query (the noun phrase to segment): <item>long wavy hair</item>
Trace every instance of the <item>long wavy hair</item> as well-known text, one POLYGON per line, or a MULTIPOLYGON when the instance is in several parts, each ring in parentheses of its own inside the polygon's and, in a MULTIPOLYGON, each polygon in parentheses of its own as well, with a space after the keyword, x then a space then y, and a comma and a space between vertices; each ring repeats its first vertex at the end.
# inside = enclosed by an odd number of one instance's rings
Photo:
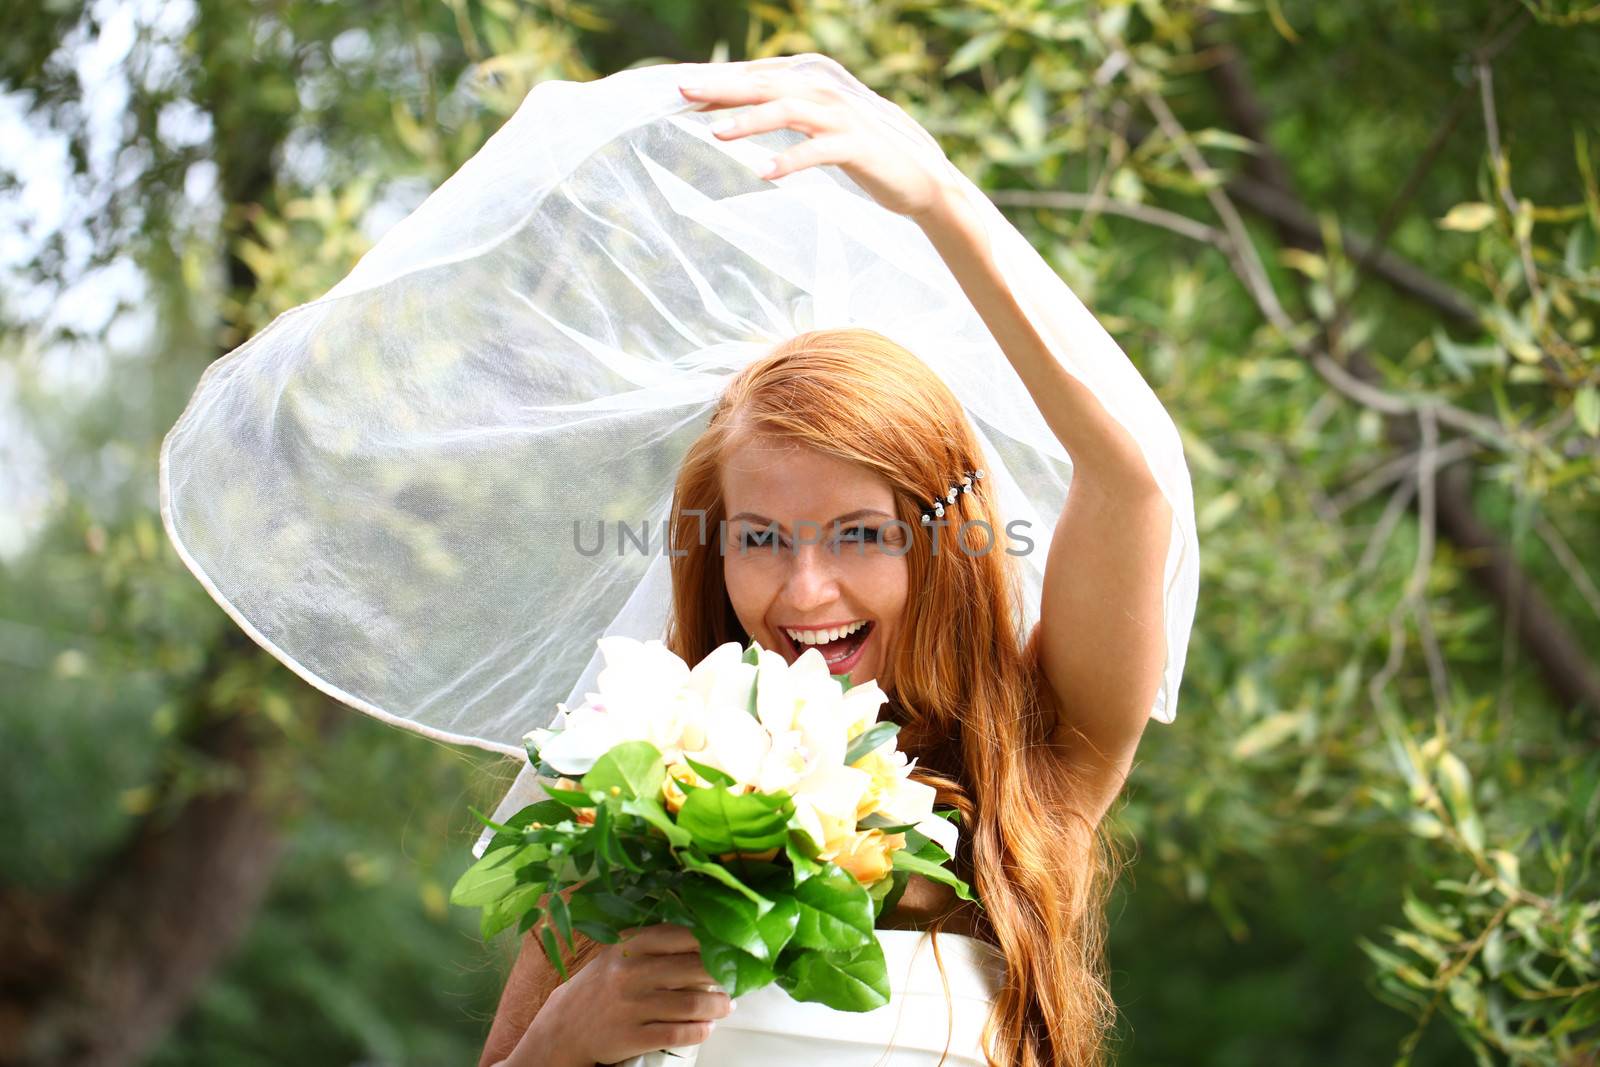
POLYGON ((989 527, 971 526, 958 551, 953 524, 941 530, 939 552, 919 518, 929 491, 984 463, 972 428, 949 388, 911 352, 873 330, 850 328, 803 332, 741 370, 726 388, 703 435, 689 449, 676 480, 672 524, 673 608, 665 643, 691 664, 727 641, 748 641, 725 588, 717 535, 726 516, 720 476, 725 456, 753 436, 795 444, 862 465, 893 486, 896 516, 912 530, 908 560, 910 593, 893 648, 886 649, 886 713, 902 725, 899 745, 920 760, 915 775, 960 812, 963 837, 956 868, 981 900, 978 935, 1001 949, 1009 974, 984 1031, 985 1048, 993 1067, 1085 1067, 1104 1063, 1117 1012, 1105 979, 1106 900, 1124 861, 1112 837, 1078 809, 1065 764, 1050 746, 1058 716, 1041 673, 1035 641, 1018 633, 1020 578, 997 511, 982 480, 947 512, 946 519, 984 520, 989 527))

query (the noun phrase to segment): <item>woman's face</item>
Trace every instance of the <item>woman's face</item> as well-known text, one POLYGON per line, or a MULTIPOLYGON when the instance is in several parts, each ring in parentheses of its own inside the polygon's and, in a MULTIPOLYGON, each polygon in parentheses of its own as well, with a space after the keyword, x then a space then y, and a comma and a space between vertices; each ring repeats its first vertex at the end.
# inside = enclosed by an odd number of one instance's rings
POLYGON ((905 527, 885 525, 896 517, 890 484, 868 469, 803 446, 757 438, 743 441, 727 458, 721 474, 727 518, 723 560, 725 584, 737 618, 763 647, 778 651, 792 664, 808 646, 804 640, 833 630, 860 627, 856 633, 817 645, 835 674, 849 673, 853 685, 875 678, 886 691, 889 684, 882 674, 903 613, 908 587, 905 527))

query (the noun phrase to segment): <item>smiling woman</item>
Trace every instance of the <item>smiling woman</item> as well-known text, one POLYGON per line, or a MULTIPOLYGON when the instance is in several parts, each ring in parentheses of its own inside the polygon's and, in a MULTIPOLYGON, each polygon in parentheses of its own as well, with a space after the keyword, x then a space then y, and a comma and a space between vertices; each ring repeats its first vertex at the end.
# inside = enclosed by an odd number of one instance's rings
MULTIPOLYGON (((735 433, 720 464, 721 488, 735 547, 722 553, 723 579, 731 605, 745 632, 793 663, 805 646, 818 646, 834 673, 883 680, 884 649, 893 643, 907 597, 907 555, 879 537, 896 506, 894 486, 870 468, 841 455, 757 432, 735 433), (747 539, 755 530, 775 523, 788 535, 783 543, 769 540, 769 547, 752 547, 747 539), (757 524, 757 516, 784 516, 757 524)), ((905 544, 899 527, 891 526, 897 544, 905 544)), ((744 416, 759 422, 760 415, 745 408, 744 416)))
MULTIPOLYGON (((878 680, 919 778, 962 814, 956 872, 975 886, 983 912, 956 910, 913 880, 887 925, 939 930, 969 949, 945 959, 979 987, 986 960, 1003 960, 1005 980, 961 1010, 902 988, 920 1029, 962 1036, 951 1057, 1016 1067, 1097 1063, 1115 1013, 1104 979, 1102 900, 1114 868, 1100 824, 1150 717, 1171 722, 1199 583, 1189 476, 1176 429, 1153 392, 1093 316, 909 115, 823 55, 634 69, 591 83, 543 82, 478 154, 389 234, 324 298, 298 306, 209 369, 162 449, 161 513, 181 557, 243 629, 319 689, 390 723, 523 758, 522 738, 593 685, 601 637, 663 638, 687 662, 751 635, 786 657, 817 645, 838 673, 878 680), (574 552, 571 523, 603 516, 669 527, 671 554, 574 552), (1051 537, 1047 560, 1026 536, 1001 549, 993 533, 1016 527, 1051 537), (727 517, 728 543, 701 534, 727 517)), ((703 1038, 727 1010, 679 929, 640 935, 636 950, 588 944, 557 993, 537 948, 520 959, 484 1053, 487 1062, 588 1064, 703 1038)), ((878 1019, 838 1063, 871 1062, 894 1033, 878 1019)), ((761 1065, 745 1046, 707 1042, 705 1067, 761 1065)), ((529 771, 494 814, 504 820, 539 795, 529 771)), ((822 1019, 801 1030, 845 1033, 847 1020, 822 1019)))
MULTIPOLYGON (((883 717, 901 725, 901 748, 918 759, 918 776, 964 814, 973 839, 956 857, 958 873, 977 887, 982 914, 921 885, 887 925, 940 929, 1002 949, 1012 977, 997 1000, 995 1056, 1020 1065, 1039 1052, 1028 1019, 1052 1019, 1057 1050, 1083 1050, 1098 1041, 1109 997, 1097 967, 1105 916, 1089 903, 1105 892, 1112 871, 1096 810, 1073 765, 1050 744, 1062 717, 1036 655, 1013 622, 1019 616, 1017 558, 960 536, 979 524, 998 529, 1001 515, 984 491, 956 494, 936 527, 920 523, 922 510, 960 472, 982 467, 983 452, 956 396, 914 353, 875 331, 856 328, 805 331, 734 376, 682 462, 673 497, 673 610, 666 643, 689 663, 747 634, 791 660, 820 637, 831 668, 857 683, 873 678, 890 698, 883 717), (714 546, 695 538, 701 517, 730 531, 714 546)), ((743 1062, 719 1045, 711 1064, 743 1062)))

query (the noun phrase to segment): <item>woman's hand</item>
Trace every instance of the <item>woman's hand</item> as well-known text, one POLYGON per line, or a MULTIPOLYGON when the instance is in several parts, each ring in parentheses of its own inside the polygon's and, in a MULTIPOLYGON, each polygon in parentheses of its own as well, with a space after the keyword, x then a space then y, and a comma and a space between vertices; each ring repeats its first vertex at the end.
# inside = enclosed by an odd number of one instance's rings
POLYGON ((678 86, 684 98, 702 104, 701 111, 752 105, 749 111, 725 118, 726 129, 713 125, 712 134, 726 140, 787 127, 811 138, 776 155, 774 169, 760 175, 770 180, 816 164, 836 164, 883 207, 920 221, 937 210, 951 194, 942 175, 933 170, 863 102, 819 79, 786 68, 778 59, 712 65, 694 82, 678 86))
POLYGON ((611 1064, 657 1049, 699 1044, 709 1036, 715 1021, 733 1012, 733 1000, 718 989, 700 961, 698 941, 687 927, 665 923, 623 932, 621 943, 603 946, 592 960, 552 993, 503 1067, 550 1067, 571 1064, 611 1064))

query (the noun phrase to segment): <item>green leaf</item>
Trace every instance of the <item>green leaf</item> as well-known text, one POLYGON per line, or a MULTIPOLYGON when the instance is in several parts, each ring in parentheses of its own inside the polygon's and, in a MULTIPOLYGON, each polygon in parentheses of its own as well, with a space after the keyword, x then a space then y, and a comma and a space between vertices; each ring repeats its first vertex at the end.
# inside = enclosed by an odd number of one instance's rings
POLYGON ((696 790, 688 795, 678 814, 677 824, 692 834, 696 845, 708 854, 717 855, 729 852, 758 852, 786 845, 787 825, 794 812, 792 801, 784 795, 754 793, 742 795, 731 794, 726 787, 714 786, 696 790))
POLYGON ((541 930, 540 938, 546 954, 552 965, 564 981, 569 978, 567 970, 558 948, 553 931, 547 926, 541 930))
POLYGON ((704 875, 741 894, 758 908, 758 913, 763 914, 773 906, 773 902, 751 888, 720 864, 697 856, 691 851, 686 850, 678 855, 679 860, 685 868, 704 875))
POLYGON ((487 855, 489 851, 512 845, 527 844, 528 829, 534 821, 546 825, 553 825, 569 817, 570 812, 566 806, 551 800, 542 800, 521 809, 501 824, 508 829, 497 832, 490 840, 483 854, 487 855))
POLYGON ((682 884, 678 893, 700 926, 706 929, 712 937, 725 942, 765 962, 773 961, 767 943, 757 929, 758 907, 740 894, 724 886, 706 879, 689 879, 682 884))
POLYGON ((569 905, 575 927, 581 921, 603 923, 619 930, 644 924, 650 916, 648 907, 640 902, 590 884, 581 887, 570 898, 569 905))
POLYGON ((1586 385, 1576 391, 1574 398, 1574 413, 1578 424, 1583 431, 1593 437, 1600 437, 1600 391, 1593 385, 1586 385))
POLYGON ((794 897, 800 913, 793 943, 807 949, 834 951, 850 951, 863 945, 873 937, 874 906, 867 889, 846 871, 831 863, 820 872, 795 886, 794 897))
POLYGON ((542 884, 537 883, 523 885, 495 901, 485 905, 480 920, 480 935, 485 941, 507 927, 531 916, 535 923, 544 913, 537 905, 544 892, 542 884))
POLYGON ((1246 761, 1272 750, 1298 733, 1310 722, 1310 713, 1306 708, 1273 713, 1253 725, 1239 736, 1232 746, 1232 755, 1235 760, 1246 761))
POLYGON ((881 943, 872 936, 865 945, 848 952, 801 950, 785 954, 778 967, 777 983, 796 1000, 821 1003, 838 1010, 857 1012, 872 1010, 888 1003, 890 995, 886 964, 881 943))
POLYGON ((909 872, 902 870, 894 870, 888 879, 883 879, 869 890, 869 895, 874 898, 874 925, 882 915, 892 912, 903 895, 909 882, 909 872))
POLYGON ((917 831, 913 830, 907 833, 907 848, 903 851, 908 851, 912 856, 927 862, 937 864, 948 864, 952 857, 936 842, 917 831))
POLYGON ((453 887, 449 898, 452 904, 470 907, 490 904, 513 890, 519 884, 518 870, 531 862, 546 858, 547 850, 542 844, 529 844, 502 849, 487 853, 463 873, 453 887))
POLYGON ((609 805, 602 805, 596 809, 595 821, 587 836, 594 843, 596 851, 602 863, 611 868, 621 868, 634 873, 641 873, 644 869, 624 848, 612 826, 615 821, 609 805))
POLYGON ((559 892, 551 891, 548 898, 548 909, 552 924, 568 946, 572 947, 573 928, 569 909, 566 900, 559 892))
POLYGON ((880 722, 866 730, 852 740, 848 748, 844 761, 847 766, 852 764, 877 748, 885 742, 897 735, 900 729, 898 724, 891 722, 880 722))
POLYGON ((585 808, 595 806, 596 802, 595 798, 585 791, 546 786, 544 791, 551 799, 558 802, 566 808, 585 808))
POLYGON ((830 676, 837 682, 839 682, 844 692, 848 692, 853 686, 849 673, 841 674, 832 674, 830 671, 830 676))
POLYGON ((798 927, 800 907, 793 895, 775 895, 772 899, 772 907, 760 915, 757 921, 757 932, 767 946, 768 952, 767 959, 775 961, 791 942, 798 927))
POLYGON ((624 799, 620 805, 620 811, 641 818, 664 835, 674 848, 684 848, 692 842, 692 835, 674 822, 662 803, 657 797, 636 797, 624 799))
POLYGON ((469 812, 486 826, 502 833, 515 833, 519 827, 497 822, 486 816, 475 807, 469 806, 469 812))
POLYGON ((1437 769, 1441 791, 1460 832, 1470 849, 1477 854, 1483 849, 1483 829, 1473 802, 1471 775, 1463 761, 1451 751, 1445 751, 1438 758, 1437 769))
POLYGON ((716 938, 702 928, 696 927, 695 933, 700 942, 700 957, 706 970, 718 984, 733 998, 773 983, 775 973, 771 964, 716 938))
POLYGON ((1494 206, 1483 202, 1466 202, 1454 205, 1438 222, 1439 228, 1463 232, 1477 232, 1493 222, 1496 216, 1494 206))
POLYGON ((749 665, 759 665, 759 655, 760 647, 758 643, 753 640, 745 651, 742 658, 742 662, 749 665))
POLYGON ((1496 925, 1487 933, 1483 946, 1482 956, 1487 976, 1492 979, 1499 978, 1505 967, 1505 943, 1504 926, 1496 925))
POLYGON ((584 789, 591 792, 597 790, 609 795, 612 789, 617 787, 623 797, 650 797, 659 795, 666 777, 665 764, 661 752, 647 741, 631 741, 618 744, 598 759, 582 780, 584 789))
POLYGON ((785 851, 791 863, 796 884, 820 872, 825 865, 819 861, 820 851, 808 833, 790 825, 785 842, 785 851))
POLYGON ((1447 945, 1455 944, 1464 938, 1460 929, 1453 925, 1415 896, 1410 886, 1403 886, 1402 910, 1415 928, 1426 935, 1447 945))
POLYGON ((684 760, 695 772, 712 784, 731 787, 737 784, 736 780, 733 776, 722 770, 699 762, 685 755, 684 760))
POLYGON ((979 64, 993 54, 1005 40, 1007 30, 999 29, 985 32, 969 38, 952 56, 942 72, 946 77, 958 74, 979 64))
POLYGON ((945 867, 920 857, 902 849, 893 854, 893 868, 918 874, 951 887, 962 900, 974 900, 968 885, 945 867))
POLYGON ((620 942, 620 934, 611 925, 593 920, 574 920, 572 924, 574 929, 594 941, 605 944, 613 944, 620 942))

